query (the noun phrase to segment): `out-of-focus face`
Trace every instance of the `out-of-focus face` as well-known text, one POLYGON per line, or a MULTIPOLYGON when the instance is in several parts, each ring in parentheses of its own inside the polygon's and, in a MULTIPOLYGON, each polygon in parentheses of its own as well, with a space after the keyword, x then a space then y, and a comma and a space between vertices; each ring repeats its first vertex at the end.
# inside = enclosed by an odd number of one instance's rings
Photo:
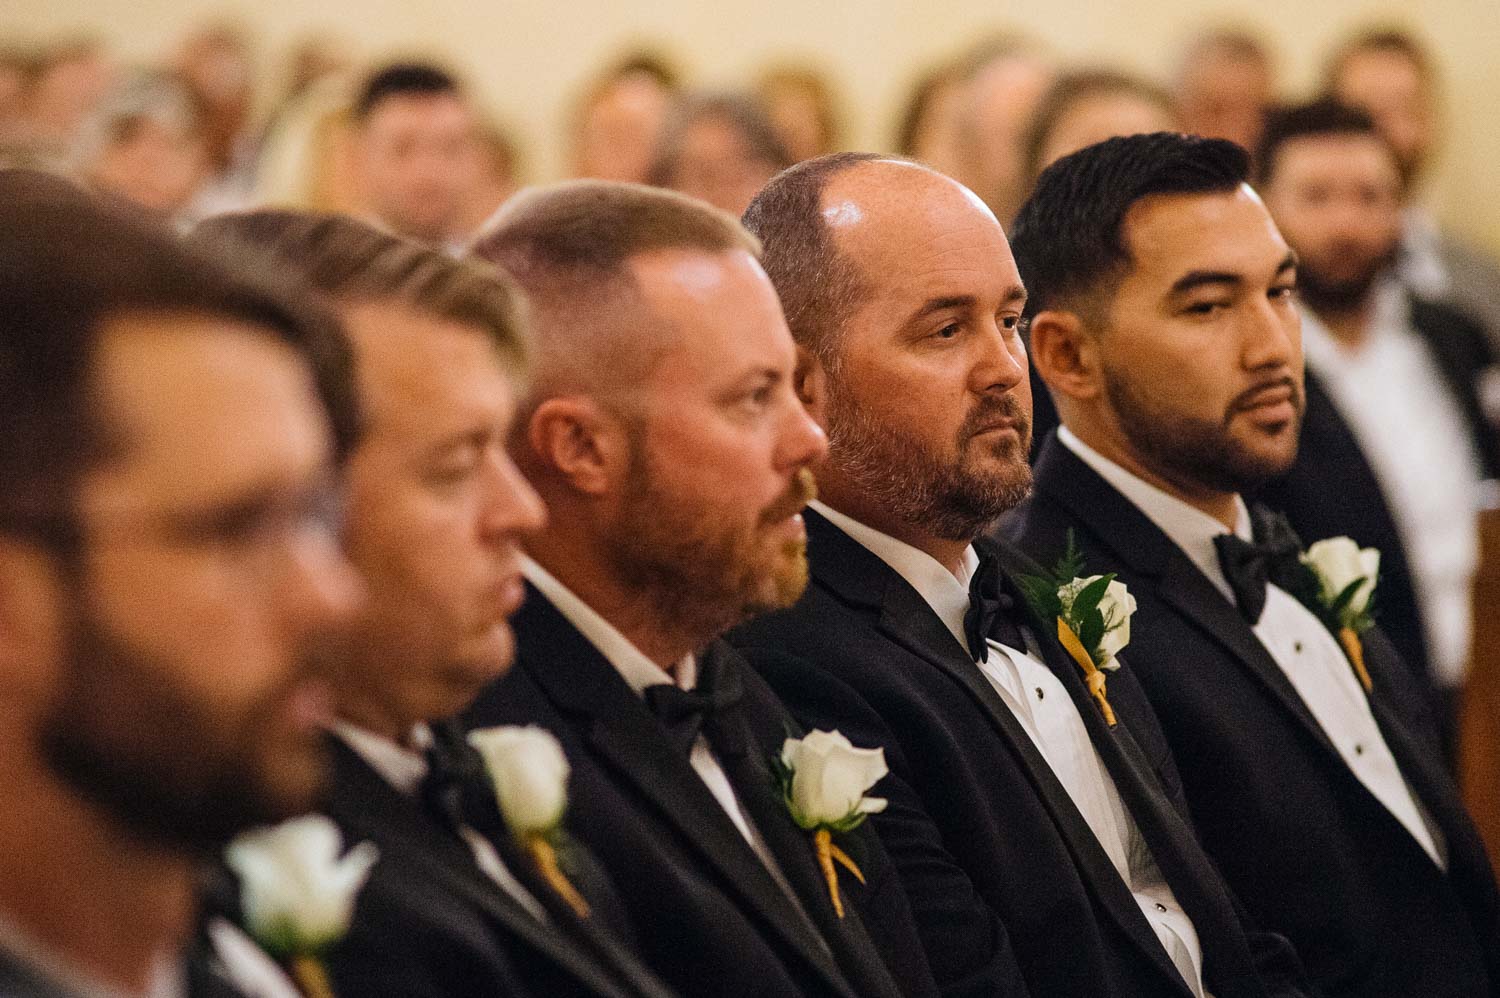
POLYGON ((1303 401, 1300 322, 1294 300, 1295 260, 1256 194, 1244 185, 1233 193, 1150 196, 1134 204, 1125 217, 1123 239, 1132 260, 1106 311, 1097 335, 1106 396, 1119 436, 1137 465, 1184 494, 1239 492, 1286 470, 1295 460, 1303 401))
POLYGON ((168 216, 176 214, 190 204, 207 170, 207 150, 201 135, 171 123, 143 117, 124 135, 104 149, 89 171, 89 178, 96 186, 150 210, 168 216))
POLYGON ((645 74, 631 74, 615 82, 584 109, 576 142, 574 172, 577 177, 645 183, 671 104, 671 94, 659 83, 645 74))
POLYGON ((288 817, 311 805, 325 775, 320 728, 327 717, 327 690, 310 672, 310 648, 347 620, 360 590, 338 547, 329 508, 332 486, 327 425, 303 362, 270 334, 220 319, 159 317, 120 318, 106 325, 95 370, 101 404, 124 447, 80 483, 76 513, 83 553, 60 589, 59 621, 61 642, 39 728, 40 751, 56 771, 138 837, 179 847, 214 848, 247 826, 288 817))
POLYGON ((1363 109, 1372 116, 1399 159, 1403 173, 1409 180, 1415 178, 1429 159, 1437 138, 1437 127, 1434 97, 1419 67, 1401 53, 1382 50, 1370 50, 1349 55, 1333 84, 1334 93, 1341 101, 1363 109))
POLYGON ((611 526, 616 574, 657 597, 653 605, 670 618, 702 622, 705 628, 724 629, 756 613, 792 605, 806 586, 805 530, 799 513, 813 493, 809 467, 824 456, 827 441, 797 399, 793 384, 795 350, 777 296, 759 264, 744 250, 713 254, 700 251, 668 250, 638 255, 628 264, 650 314, 667 325, 672 341, 647 377, 633 434, 634 459, 611 526))
POLYGON ((1068 154, 1113 137, 1177 130, 1180 126, 1176 118, 1158 103, 1130 93, 1097 93, 1075 101, 1054 124, 1040 153, 1038 171, 1068 154))
POLYGON ((478 152, 474 134, 475 120, 463 98, 453 94, 392 95, 374 106, 357 134, 357 161, 363 195, 371 212, 396 233, 431 245, 440 245, 456 237, 459 218, 476 175, 478 152))
POLYGON ((484 685, 503 674, 514 657, 514 639, 507 620, 522 602, 519 540, 544 522, 540 500, 514 467, 504 447, 515 406, 514 387, 491 338, 482 329, 426 315, 394 302, 372 302, 348 306, 344 314, 354 347, 367 428, 348 466, 349 509, 344 539, 350 556, 370 591, 342 664, 341 693, 358 696, 359 721, 403 735, 416 722, 448 716, 465 708, 484 685))
POLYGON ((841 252, 857 267, 870 291, 844 325, 836 364, 822 366, 828 394, 819 416, 830 437, 829 469, 838 476, 840 492, 854 493, 860 517, 878 528, 900 522, 948 540, 970 540, 1028 492, 1031 403, 1026 357, 1019 326, 1025 295, 1009 246, 994 216, 977 196, 952 180, 904 163, 877 162, 856 166, 833 178, 823 195, 823 215, 841 252))
POLYGON ((969 90, 964 78, 956 74, 935 83, 925 99, 919 122, 912 138, 911 156, 941 173, 962 180, 972 172, 972 150, 963 138, 964 115, 967 105, 969 90))
POLYGON ((682 137, 681 148, 669 181, 669 187, 712 204, 739 218, 762 187, 778 172, 779 164, 759 157, 741 131, 730 121, 721 117, 703 117, 691 125, 682 137))
POLYGON ((772 88, 765 95, 766 111, 783 144, 796 163, 831 151, 831 137, 825 133, 819 98, 811 89, 787 83, 772 88))
POLYGON ((1393 156, 1384 142, 1373 135, 1338 134, 1297 138, 1279 146, 1268 182, 1262 186, 1266 201, 1283 235, 1299 256, 1299 288, 1304 301, 1315 310, 1352 308, 1362 303, 1372 284, 1393 261, 1400 235, 1400 181, 1393 156))
POLYGON ((1201 136, 1227 139, 1251 150, 1256 148, 1263 130, 1265 112, 1274 97, 1270 68, 1260 60, 1221 53, 1206 53, 1184 72, 1177 102, 1183 118, 1184 131, 1201 136))
POLYGON ((971 136, 974 150, 973 164, 975 188, 1000 218, 1011 218, 1024 198, 1026 185, 1023 137, 1038 103, 1055 76, 1052 67, 1032 56, 1012 56, 998 60, 976 73, 968 89, 971 136))

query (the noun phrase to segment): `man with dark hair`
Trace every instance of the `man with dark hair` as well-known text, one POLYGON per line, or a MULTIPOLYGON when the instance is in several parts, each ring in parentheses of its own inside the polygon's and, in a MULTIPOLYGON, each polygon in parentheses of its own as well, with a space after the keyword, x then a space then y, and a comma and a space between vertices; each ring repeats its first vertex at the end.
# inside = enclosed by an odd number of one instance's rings
POLYGON ((949 995, 1297 995, 1298 968, 1284 940, 1250 933, 1184 817, 1175 768, 1150 707, 1128 669, 1110 674, 1106 689, 1059 643, 1057 625, 1020 600, 1018 579, 1042 571, 1018 553, 982 538, 992 521, 1028 494, 1029 395, 1020 323, 1026 296, 998 222, 977 196, 954 181, 911 162, 841 154, 800 164, 767 185, 745 218, 764 243, 769 272, 785 299, 799 350, 797 393, 829 435, 831 453, 817 473, 822 499, 806 514, 812 584, 794 608, 749 622, 731 636, 805 726, 841 728, 856 743, 884 747, 892 775, 878 787, 891 805, 870 820, 902 874, 936 976, 949 995), (842 269, 849 278, 837 300, 815 308, 822 274, 842 269))
POLYGON ((368 424, 348 466, 345 545, 368 586, 366 608, 341 640, 325 650, 337 717, 332 729, 333 785, 321 806, 351 841, 372 841, 381 856, 359 897, 351 930, 328 951, 326 963, 339 994, 512 995, 661 998, 669 992, 633 958, 611 889, 585 856, 569 866, 569 887, 554 882, 526 845, 528 831, 496 796, 493 781, 448 722, 512 662, 514 642, 506 620, 520 602, 519 539, 542 523, 540 502, 503 451, 517 392, 524 387, 529 342, 518 291, 489 268, 387 235, 347 218, 278 211, 215 218, 199 228, 201 240, 269 253, 277 268, 297 273, 336 303, 350 333, 368 424), (462 787, 465 807, 452 811, 444 786, 462 787), (570 888, 584 901, 579 911, 567 902, 570 888))
POLYGON ((457 230, 467 195, 479 171, 476 116, 465 92, 446 70, 420 63, 396 63, 377 70, 367 80, 354 100, 353 113, 356 175, 363 204, 378 224, 408 238, 439 248, 456 247, 468 234, 457 230))
POLYGON ((248 941, 216 954, 206 943, 190 957, 200 869, 234 834, 306 810, 323 783, 325 764, 317 726, 329 692, 309 667, 309 651, 353 610, 357 589, 328 515, 335 449, 329 419, 352 426, 336 367, 311 358, 337 356, 332 319, 153 232, 106 213, 58 180, 0 171, 0 420, 0 662, 6 701, 0 713, 0 796, 0 994, 26 996, 239 994, 222 972, 238 973, 248 941))
POLYGON ((1289 109, 1271 118, 1261 152, 1259 188, 1274 219, 1299 258, 1299 285, 1308 377, 1307 410, 1298 462, 1263 491, 1264 500, 1285 513, 1308 542, 1343 533, 1382 553, 1378 606, 1382 629, 1431 690, 1446 753, 1455 758, 1457 705, 1467 674, 1470 651, 1472 582, 1478 559, 1480 481, 1500 474, 1500 442, 1481 405, 1482 383, 1494 373, 1494 360, 1481 329, 1449 307, 1412 297, 1390 273, 1398 241, 1400 184, 1393 152, 1363 112, 1325 101, 1289 109))
POLYGON ((1423 189, 1442 136, 1439 71, 1426 45, 1411 32, 1401 27, 1375 26, 1354 35, 1334 51, 1324 72, 1324 90, 1329 96, 1369 112, 1396 154, 1402 177, 1402 232, 1397 266, 1402 280, 1420 297, 1452 304, 1484 324, 1494 350, 1500 353, 1500 269, 1492 255, 1441 224, 1423 202, 1423 189))
MULTIPOLYGON (((648 965, 685 994, 862 996, 931 995, 936 993, 900 882, 874 836, 865 827, 818 828, 774 779, 796 760, 782 754, 794 724, 770 691, 718 637, 746 617, 795 602, 807 580, 801 512, 812 490, 809 466, 822 457, 826 443, 791 391, 794 350, 774 291, 758 263, 759 245, 731 216, 679 194, 635 185, 582 181, 522 193, 502 211, 475 251, 513 275, 529 296, 539 335, 534 379, 512 439, 512 452, 549 507, 549 524, 528 543, 527 602, 517 618, 518 666, 479 699, 469 716, 478 723, 535 723, 556 733, 573 761, 576 782, 567 830, 600 856, 636 920, 648 965), (834 847, 861 872, 834 865, 834 847)), ((872 777, 854 791, 840 806, 854 809, 872 777)), ((834 761, 827 778, 847 780, 834 761)))
MULTIPOLYGON (((1065 158, 1045 172, 1012 231, 1017 262, 1030 291, 1031 357, 1056 398, 1063 425, 1043 443, 1035 469, 1036 495, 1005 524, 1005 535, 1045 562, 1077 545, 1085 574, 1111 573, 1135 598, 1127 661, 1108 684, 1133 673, 1151 698, 1179 765, 1183 790, 1205 846, 1258 924, 1291 938, 1323 995, 1491 995, 1500 954, 1495 886, 1484 851, 1413 705, 1421 695, 1383 633, 1352 618, 1330 618, 1319 577, 1300 557, 1300 543, 1284 521, 1240 497, 1294 465, 1304 407, 1300 321, 1294 295, 1298 262, 1247 181, 1247 154, 1229 142, 1161 134, 1111 140, 1065 158)), ((1361 495, 1335 484, 1327 486, 1345 508, 1360 505, 1361 495)), ((1341 591, 1370 569, 1362 564, 1336 585, 1341 591)))

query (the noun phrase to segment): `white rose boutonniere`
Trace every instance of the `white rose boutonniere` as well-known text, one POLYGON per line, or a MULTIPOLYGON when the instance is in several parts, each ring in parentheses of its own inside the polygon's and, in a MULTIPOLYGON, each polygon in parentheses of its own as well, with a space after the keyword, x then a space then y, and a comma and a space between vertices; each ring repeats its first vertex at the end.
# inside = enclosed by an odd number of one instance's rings
POLYGON ((833 842, 833 836, 855 830, 870 814, 882 812, 888 804, 884 799, 864 796, 888 771, 882 748, 864 749, 854 747, 845 736, 836 731, 813 731, 802 739, 786 738, 780 756, 772 759, 772 767, 791 816, 798 826, 814 833, 815 850, 837 916, 845 917, 834 863, 842 865, 863 884, 863 874, 846 852, 833 842))
POLYGON ((307 815, 272 828, 255 830, 237 837, 227 848, 224 861, 239 876, 247 930, 269 954, 287 963, 300 988, 311 998, 332 998, 332 989, 321 961, 326 950, 347 932, 353 913, 354 902, 379 854, 374 845, 364 841, 340 857, 342 842, 338 827, 324 815, 307 815))
POLYGON ((502 814, 511 833, 531 857, 544 879, 581 917, 588 918, 590 906, 565 875, 557 857, 563 842, 562 820, 567 804, 567 782, 571 769, 557 737, 543 728, 530 725, 493 727, 470 732, 468 738, 485 763, 502 814))
POLYGON ((1315 542, 1298 558, 1316 584, 1307 587, 1310 592, 1298 595, 1337 637, 1366 692, 1372 691, 1372 683, 1364 661, 1361 634, 1373 624, 1373 599, 1379 573, 1380 552, 1373 548, 1361 548, 1349 537, 1336 537, 1315 542))
POLYGON ((1117 656, 1130 642, 1130 619, 1136 610, 1136 600, 1114 574, 1082 576, 1084 560, 1070 529, 1066 551, 1051 573, 1041 576, 1025 576, 1017 579, 1017 583, 1033 612, 1043 620, 1055 620, 1059 642, 1084 672, 1087 686, 1107 723, 1114 727, 1116 719, 1107 697, 1106 673, 1119 669, 1117 656))

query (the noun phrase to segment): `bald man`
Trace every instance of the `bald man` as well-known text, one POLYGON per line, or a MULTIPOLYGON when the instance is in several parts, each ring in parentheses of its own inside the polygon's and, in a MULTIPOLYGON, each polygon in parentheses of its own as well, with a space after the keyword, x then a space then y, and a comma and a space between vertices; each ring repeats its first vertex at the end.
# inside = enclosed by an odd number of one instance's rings
POLYGON ((1128 665, 1108 672, 1107 682, 1087 686, 1090 669, 1063 649, 1057 623, 1030 609, 1017 582, 1042 570, 1015 551, 983 538, 988 524, 1028 494, 1031 402, 1020 323, 1026 295, 1002 229, 982 200, 960 184, 914 163, 842 153, 801 164, 767 185, 748 211, 745 224, 764 241, 766 269, 782 298, 799 351, 797 393, 831 440, 829 456, 817 473, 822 499, 806 514, 812 584, 795 607, 744 625, 731 637, 805 725, 838 728, 855 742, 883 747, 893 773, 879 788, 891 805, 871 820, 903 876, 938 981, 951 994, 1003 994, 1000 970, 1013 961, 1032 995, 1174 996, 1299 994, 1300 967, 1284 939, 1251 933, 1189 826, 1175 766, 1159 726, 1128 665))
POLYGON ((648 965, 685 995, 892 997, 936 994, 910 909, 890 861, 867 827, 837 836, 864 878, 820 868, 813 832, 798 826, 774 781, 772 763, 795 726, 768 688, 717 637, 751 615, 793 603, 807 583, 802 510, 811 493, 810 465, 823 457, 826 442, 791 390, 794 348, 774 291, 758 262, 758 245, 731 216, 682 195, 634 185, 585 180, 523 195, 503 213, 476 252, 510 272, 529 294, 537 335, 537 359, 510 450, 549 508, 548 524, 529 543, 527 602, 515 619, 517 664, 470 712, 476 723, 540 723, 560 737, 574 768, 568 829, 598 854, 635 918, 648 965))

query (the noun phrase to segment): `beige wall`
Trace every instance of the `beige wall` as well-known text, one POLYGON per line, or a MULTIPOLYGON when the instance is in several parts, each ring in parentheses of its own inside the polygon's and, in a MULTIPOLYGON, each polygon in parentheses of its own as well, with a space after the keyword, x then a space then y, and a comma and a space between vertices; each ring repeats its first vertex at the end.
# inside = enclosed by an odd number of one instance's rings
POLYGON ((1281 49, 1283 82, 1292 96, 1312 84, 1323 52, 1344 32, 1371 19, 1405 18, 1425 33, 1439 55, 1446 80, 1448 143, 1430 186, 1430 202, 1445 221, 1500 251, 1500 121, 1500 0, 1434 0, 1393 3, 1376 0, 1167 0, 1109 5, 1079 0, 1042 0, 1026 5, 988 0, 928 0, 923 4, 881 0, 759 0, 750 4, 671 0, 631 4, 608 0, 276 0, 223 3, 210 0, 0 0, 0 34, 27 39, 81 29, 98 31, 128 60, 149 60, 202 19, 235 16, 254 30, 268 58, 308 31, 332 31, 365 57, 412 52, 445 55, 474 81, 486 103, 524 139, 535 179, 550 179, 561 168, 561 129, 569 102, 587 76, 632 40, 661 40, 701 84, 743 83, 764 60, 786 56, 810 57, 829 68, 850 106, 852 137, 858 145, 885 148, 907 86, 921 69, 989 28, 1020 27, 1042 38, 1067 59, 1110 59, 1149 73, 1166 73, 1179 42, 1200 26, 1228 19, 1258 30, 1281 49))

